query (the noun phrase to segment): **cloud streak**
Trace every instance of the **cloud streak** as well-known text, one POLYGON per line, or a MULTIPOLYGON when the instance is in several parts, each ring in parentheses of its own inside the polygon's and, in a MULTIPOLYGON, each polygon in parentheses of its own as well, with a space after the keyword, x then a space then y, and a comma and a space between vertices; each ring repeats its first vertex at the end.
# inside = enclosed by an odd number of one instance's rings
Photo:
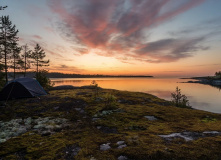
POLYGON ((96 54, 109 57, 112 56, 125 62, 125 58, 142 61, 152 63, 172 62, 184 58, 191 57, 196 51, 209 49, 199 45, 206 38, 204 37, 177 39, 168 38, 152 42, 148 42, 148 37, 146 37, 144 33, 152 28, 165 22, 190 9, 204 2, 204 0, 184 0, 180 1, 170 0, 156 0, 154 1, 148 0, 80 0, 82 1, 72 0, 65 1, 59 0, 48 0, 48 4, 52 12, 58 16, 59 21, 56 25, 62 36, 62 37, 70 42, 74 45, 74 52, 78 52, 80 54, 86 54, 93 50, 96 54))
POLYGON ((69 73, 71 72, 72 73, 81 73, 87 71, 85 69, 81 69, 77 67, 73 66, 61 65, 54 65, 50 67, 50 71, 53 72, 58 72, 59 71, 60 72, 61 71, 69 73))

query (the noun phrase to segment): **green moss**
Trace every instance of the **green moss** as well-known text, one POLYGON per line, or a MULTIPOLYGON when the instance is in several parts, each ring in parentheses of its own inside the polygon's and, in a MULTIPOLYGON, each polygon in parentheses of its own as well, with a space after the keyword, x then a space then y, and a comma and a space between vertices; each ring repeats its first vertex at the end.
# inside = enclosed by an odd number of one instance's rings
POLYGON ((34 132, 28 132, 18 137, 12 138, 5 142, 0 144, 0 158, 7 159, 16 159, 17 153, 23 151, 25 159, 65 159, 67 146, 77 144, 80 148, 78 153, 74 158, 78 160, 88 160, 92 157, 99 159, 111 159, 116 160, 119 156, 124 155, 131 159, 141 160, 146 159, 217 159, 221 156, 219 149, 221 146, 221 136, 208 137, 200 138, 196 140, 188 142, 182 139, 175 139, 169 143, 157 135, 164 134, 168 134, 176 132, 190 131, 194 132, 215 131, 221 132, 221 115, 204 111, 189 109, 179 108, 172 106, 166 101, 149 94, 134 92, 101 89, 97 96, 97 100, 92 97, 94 93, 92 89, 74 89, 72 90, 55 90, 50 92, 50 95, 44 96, 39 99, 22 99, 9 101, 7 108, 1 108, 0 117, 3 121, 8 121, 15 118, 25 118, 30 117, 34 118, 43 117, 65 118, 69 120, 70 126, 49 136, 43 136, 34 132), (98 121, 91 121, 94 115, 107 110, 107 106, 105 102, 105 95, 110 94, 115 97, 114 106, 115 111, 110 114, 102 115, 98 121), (116 129, 117 133, 106 133, 96 127, 101 126, 116 129), (100 145, 110 143, 111 149, 104 151, 100 151, 100 145), (116 142, 124 140, 127 147, 119 149, 116 142), (158 119, 152 122, 143 116, 154 116, 158 119), (84 110, 84 113, 80 113, 76 108, 84 110))

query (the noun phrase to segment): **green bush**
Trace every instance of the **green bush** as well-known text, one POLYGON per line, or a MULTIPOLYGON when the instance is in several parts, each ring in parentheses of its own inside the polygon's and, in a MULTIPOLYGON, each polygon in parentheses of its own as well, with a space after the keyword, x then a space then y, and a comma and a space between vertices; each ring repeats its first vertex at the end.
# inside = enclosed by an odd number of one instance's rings
POLYGON ((54 83, 50 82, 52 81, 47 77, 48 71, 47 71, 43 69, 44 70, 39 70, 39 72, 36 72, 34 79, 35 77, 36 79, 41 85, 45 90, 48 90, 53 87, 54 83))
POLYGON ((180 90, 177 86, 176 89, 176 91, 172 93, 171 92, 172 101, 171 99, 172 105, 173 103, 176 107, 187 108, 191 108, 190 104, 189 106, 189 101, 186 96, 181 94, 181 88, 180 90))

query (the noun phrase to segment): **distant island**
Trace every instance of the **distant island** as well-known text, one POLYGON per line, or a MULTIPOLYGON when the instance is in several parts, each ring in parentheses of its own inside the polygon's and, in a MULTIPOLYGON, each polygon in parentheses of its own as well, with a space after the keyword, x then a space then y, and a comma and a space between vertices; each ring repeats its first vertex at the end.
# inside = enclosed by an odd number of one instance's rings
MULTIPOLYGON (((93 74, 95 75, 87 74, 68 74, 56 72, 50 72, 52 73, 48 73, 47 76, 49 78, 153 78, 153 76, 137 75, 109 75, 93 74)), ((26 75, 26 77, 33 78, 35 74, 35 72, 27 72, 26 75)), ((21 77, 23 73, 21 71, 20 73, 16 73, 17 75, 17 77, 21 77)), ((9 76, 13 74, 14 73, 9 73, 9 76)))
POLYGON ((214 76, 207 76, 199 77, 183 78, 180 79, 193 79, 198 81, 192 81, 182 82, 185 83, 198 83, 203 84, 210 85, 217 88, 221 89, 221 71, 217 72, 216 72, 214 76))

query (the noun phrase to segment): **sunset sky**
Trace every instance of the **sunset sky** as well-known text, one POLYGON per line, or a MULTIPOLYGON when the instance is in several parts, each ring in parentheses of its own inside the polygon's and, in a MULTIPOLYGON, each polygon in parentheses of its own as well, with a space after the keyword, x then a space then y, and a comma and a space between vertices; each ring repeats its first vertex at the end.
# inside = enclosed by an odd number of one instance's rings
POLYGON ((40 0, 36 1, 32 0, 1 0, 0 5, 9 7, 0 13, 3 15, 9 15, 10 19, 19 31, 20 45, 28 44, 32 49, 38 43, 42 46, 51 62, 47 69, 51 72, 58 72, 84 74, 132 75, 152 75, 157 77, 164 76, 197 76, 212 75, 217 71, 221 70, 221 0, 40 0))

